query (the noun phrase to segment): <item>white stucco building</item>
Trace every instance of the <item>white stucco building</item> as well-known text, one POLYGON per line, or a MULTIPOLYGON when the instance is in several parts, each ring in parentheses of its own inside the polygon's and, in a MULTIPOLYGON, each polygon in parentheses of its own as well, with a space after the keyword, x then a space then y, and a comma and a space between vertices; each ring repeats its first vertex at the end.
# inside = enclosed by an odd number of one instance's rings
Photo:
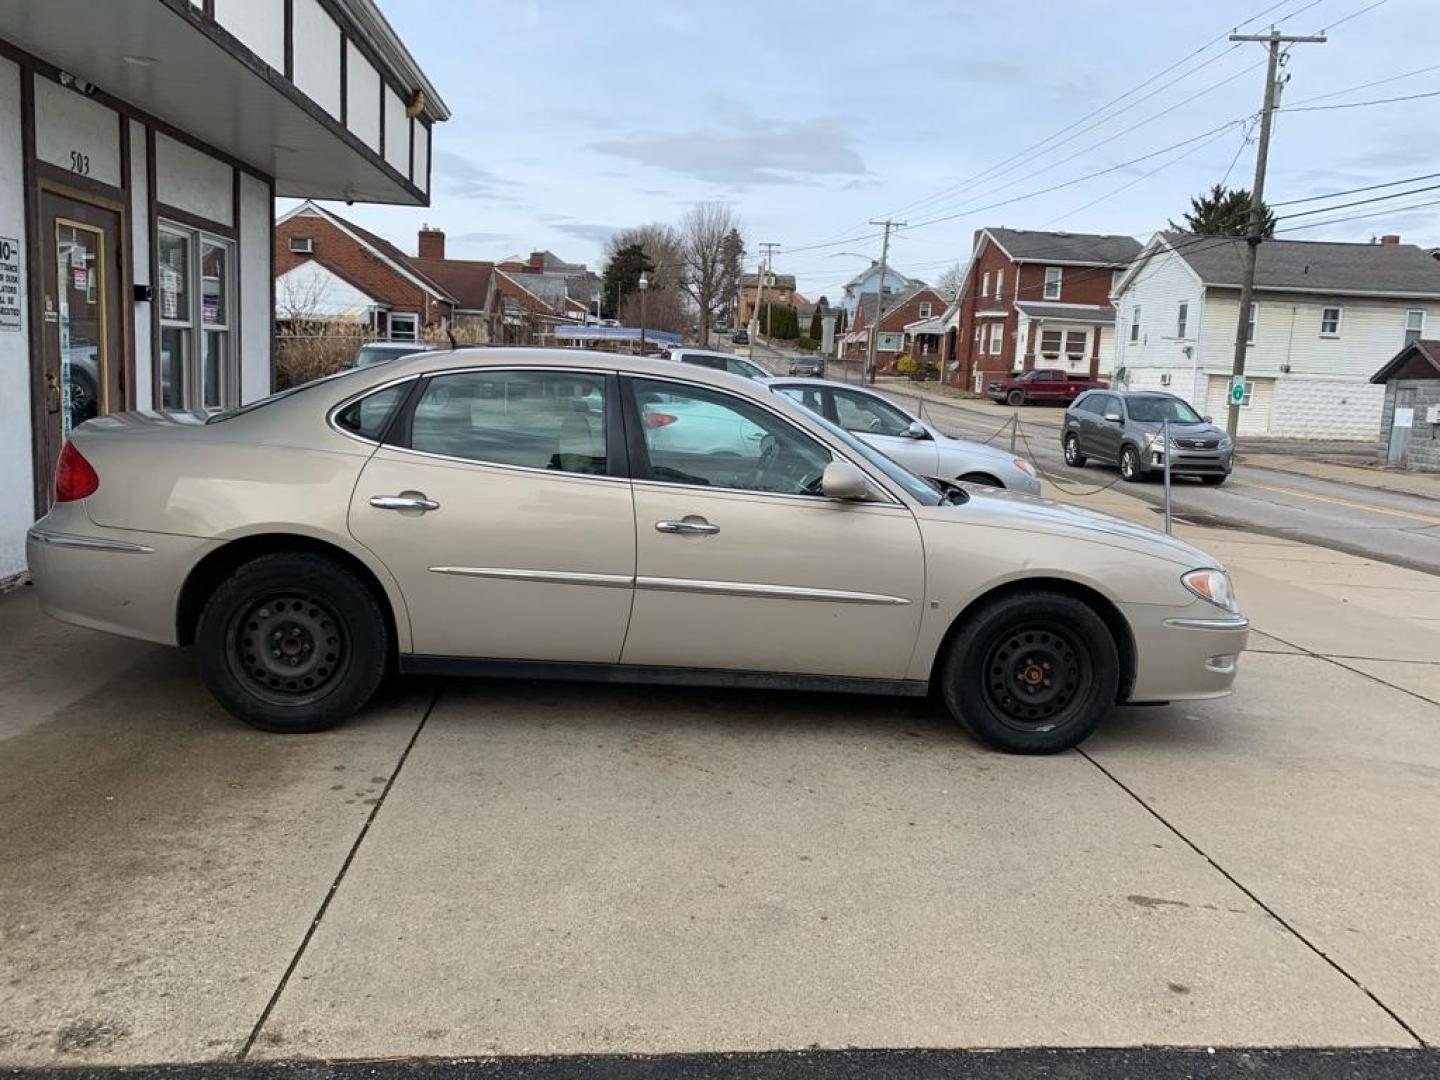
POLYGON ((449 112, 371 0, 46 0, 0 5, 0 583, 23 571, 25 530, 49 505, 54 464, 70 427, 93 416, 124 409, 217 410, 269 394, 272 374, 274 200, 277 195, 427 205, 433 128, 449 112))
MULTIPOLYGON (((1433 333, 1440 319, 1440 263, 1420 248, 1388 235, 1374 245, 1269 239, 1258 248, 1253 314, 1246 360, 1247 395, 1240 411, 1239 433, 1283 437, 1374 439, 1383 403, 1383 387, 1370 385, 1369 377, 1408 342, 1433 333)), ((1115 286, 1114 379, 1133 389, 1165 389, 1187 399, 1201 414, 1224 417, 1237 328, 1243 240, 1166 232, 1155 235, 1115 286)))

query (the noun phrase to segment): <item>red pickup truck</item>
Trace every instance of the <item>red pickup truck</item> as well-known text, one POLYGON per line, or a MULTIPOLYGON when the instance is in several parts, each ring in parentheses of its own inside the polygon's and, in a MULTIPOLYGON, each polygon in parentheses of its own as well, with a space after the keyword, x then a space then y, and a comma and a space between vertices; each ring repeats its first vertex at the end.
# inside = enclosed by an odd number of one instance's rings
POLYGON ((987 387, 987 394, 994 401, 1018 406, 1032 402, 1059 402, 1068 404, 1084 391, 1097 388, 1105 388, 1108 384, 1103 381, 1069 373, 1060 369, 1034 369, 1014 375, 1001 377, 991 381, 987 387))

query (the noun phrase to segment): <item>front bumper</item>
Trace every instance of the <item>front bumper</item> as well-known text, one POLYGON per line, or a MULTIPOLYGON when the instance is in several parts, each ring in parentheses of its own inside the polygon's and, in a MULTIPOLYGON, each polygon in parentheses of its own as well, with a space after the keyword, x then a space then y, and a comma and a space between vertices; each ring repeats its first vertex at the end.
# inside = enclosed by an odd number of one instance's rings
POLYGON ((1224 696, 1230 692, 1238 669, 1238 658, 1248 642, 1249 622, 1244 615, 1231 615, 1203 600, 1184 607, 1138 604, 1123 605, 1123 612, 1133 631, 1136 656, 1134 685, 1128 700, 1135 702, 1197 700, 1224 696))
MULTIPOLYGON (((1233 462, 1233 449, 1192 449, 1182 447, 1171 452, 1170 470, 1172 475, 1188 476, 1229 475, 1233 462)), ((1152 471, 1163 471, 1165 462, 1165 452, 1158 441, 1144 452, 1143 461, 1146 468, 1152 471)))

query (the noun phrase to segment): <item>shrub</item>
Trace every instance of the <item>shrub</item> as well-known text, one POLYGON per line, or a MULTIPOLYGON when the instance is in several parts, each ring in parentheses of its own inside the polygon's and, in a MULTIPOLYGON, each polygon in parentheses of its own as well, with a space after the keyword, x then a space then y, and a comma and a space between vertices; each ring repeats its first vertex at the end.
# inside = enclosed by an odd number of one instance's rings
POLYGON ((818 350, 819 346, 819 342, 809 335, 799 337, 796 342, 797 348, 803 352, 814 352, 818 350))

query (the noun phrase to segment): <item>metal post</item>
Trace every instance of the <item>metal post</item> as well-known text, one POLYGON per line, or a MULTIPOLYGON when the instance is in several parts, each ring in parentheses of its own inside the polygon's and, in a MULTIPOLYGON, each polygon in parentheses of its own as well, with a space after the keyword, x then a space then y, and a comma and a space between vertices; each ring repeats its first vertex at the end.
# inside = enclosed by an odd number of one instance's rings
MULTIPOLYGON (((884 312, 884 285, 887 274, 888 246, 891 229, 903 227, 906 223, 887 219, 883 221, 870 220, 870 224, 884 225, 881 257, 879 265, 880 275, 877 290, 877 300, 874 320, 869 329, 867 355, 864 375, 862 381, 873 385, 875 381, 876 355, 880 322, 884 312)), ((863 306, 863 293, 859 300, 863 306)), ((857 307, 857 314, 861 308, 857 307)))
POLYGON ((1010 451, 1013 456, 1016 452, 1016 442, 1018 430, 1018 413, 1014 413, 1011 418, 1010 451))
MULTIPOLYGON (((1273 27, 1267 35, 1230 34, 1228 39, 1233 42, 1262 42, 1268 45, 1267 79, 1260 119, 1260 127, 1245 246, 1242 250, 1242 268, 1239 307, 1232 366, 1232 377, 1244 377, 1249 321, 1252 303, 1258 246, 1261 242, 1261 213, 1272 121, 1278 94, 1277 78, 1281 43, 1325 43, 1326 35, 1282 35, 1273 27)), ((1227 409, 1226 429, 1233 439, 1238 427, 1239 404, 1231 403, 1227 409)))
POLYGON ((1170 436, 1169 420, 1167 416, 1162 422, 1162 449, 1164 465, 1163 474, 1164 498, 1164 527, 1167 535, 1172 534, 1171 479, 1170 436))

